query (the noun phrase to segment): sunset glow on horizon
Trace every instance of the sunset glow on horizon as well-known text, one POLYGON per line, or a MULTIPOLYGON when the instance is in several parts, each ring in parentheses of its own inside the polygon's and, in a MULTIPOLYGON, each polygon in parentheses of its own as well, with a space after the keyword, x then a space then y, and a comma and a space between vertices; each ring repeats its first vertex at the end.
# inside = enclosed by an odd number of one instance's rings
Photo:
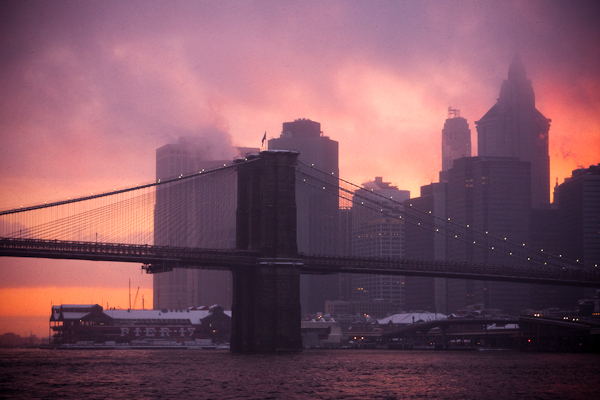
MULTIPOLYGON (((574 169, 600 163, 600 6, 592 1, 481 1, 474 4, 458 1, 315 1, 295 2, 261 1, 147 1, 118 2, 42 1, 4 1, 0 6, 0 210, 147 183, 155 179, 156 149, 185 136, 204 136, 216 159, 230 153, 232 146, 260 147, 262 136, 279 137, 283 123, 304 117, 321 123, 323 134, 339 142, 340 175, 359 184, 380 177, 417 197, 421 186, 437 181, 441 163, 441 133, 449 106, 458 109, 471 128, 473 156, 477 153, 476 123, 495 103, 515 53, 521 56, 536 96, 536 109, 552 121, 549 134, 551 187, 569 177, 574 169)), ((133 293, 139 285, 148 309, 152 301, 152 275, 141 275, 140 265, 98 262, 0 258, 0 334, 11 330, 8 317, 50 315, 50 303, 78 302, 127 307, 126 282, 131 279, 133 293)))
POLYGON ((29 288, 8 288, 0 289, 0 296, 8 301, 0 303, 0 316, 51 316, 51 305, 72 304, 99 304, 105 309, 111 308, 124 309, 129 309, 129 298, 131 294, 132 309, 152 309, 152 288, 141 288, 133 287, 130 292, 126 283, 123 287, 58 287, 46 286, 33 290, 29 288), (136 302, 136 293, 138 294, 136 302))

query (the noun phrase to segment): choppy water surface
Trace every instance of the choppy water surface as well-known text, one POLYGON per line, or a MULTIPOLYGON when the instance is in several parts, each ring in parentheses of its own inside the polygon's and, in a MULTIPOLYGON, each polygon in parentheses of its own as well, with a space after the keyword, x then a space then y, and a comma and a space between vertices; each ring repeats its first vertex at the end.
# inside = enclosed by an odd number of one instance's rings
POLYGON ((456 399, 600 399, 600 356, 588 354, 531 354, 498 351, 476 352, 445 352, 362 350, 305 351, 297 354, 269 355, 236 355, 221 350, 102 350, 90 351, 68 350, 0 350, 0 397, 20 398, 165 398, 234 399, 388 399, 421 398, 456 399))

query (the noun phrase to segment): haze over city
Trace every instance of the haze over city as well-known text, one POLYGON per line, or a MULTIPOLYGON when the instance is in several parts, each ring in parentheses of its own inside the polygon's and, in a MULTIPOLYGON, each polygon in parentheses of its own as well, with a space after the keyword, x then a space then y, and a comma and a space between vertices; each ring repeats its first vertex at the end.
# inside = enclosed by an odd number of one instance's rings
MULTIPOLYGON (((340 174, 359 183, 379 176, 418 197, 420 186, 437 180, 441 164, 441 132, 449 105, 459 110, 470 126, 476 154, 475 123, 495 102, 513 56, 520 54, 536 94, 536 108, 552 121, 550 131, 551 186, 571 175, 571 170, 600 162, 600 29, 597 25, 600 7, 593 2, 421 2, 161 2, 5 2, 0 5, 0 143, 0 209, 6 209, 147 182, 155 178, 155 150, 181 136, 202 135, 214 158, 231 158, 231 146, 259 147, 265 131, 268 138, 280 136, 282 122, 304 117, 320 122, 324 134, 340 143, 340 174)), ((45 334, 51 303, 100 303, 127 308, 129 278, 134 292, 138 285, 148 308, 152 295, 152 278, 140 273, 139 265, 74 261, 1 258, 0 263, 0 332, 45 334)))

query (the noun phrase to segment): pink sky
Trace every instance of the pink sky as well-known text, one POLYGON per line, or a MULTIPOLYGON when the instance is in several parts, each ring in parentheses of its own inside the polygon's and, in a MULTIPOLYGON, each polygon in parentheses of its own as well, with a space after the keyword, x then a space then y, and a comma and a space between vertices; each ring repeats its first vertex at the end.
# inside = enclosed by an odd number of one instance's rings
MULTIPOLYGON (((520 53, 535 91, 537 109, 552 120, 550 132, 551 177, 561 182, 577 167, 600 163, 600 7, 592 1, 476 1, 313 1, 291 2, 269 1, 127 1, 82 2, 78 1, 5 1, 0 3, 0 209, 9 208, 150 181, 155 175, 155 150, 182 135, 206 135, 218 147, 230 145, 258 147, 265 131, 268 137, 279 136, 282 122, 306 117, 320 122, 324 134, 340 142, 340 171, 343 177, 362 182, 381 176, 418 197, 420 186, 437 180, 441 162, 441 133, 448 106, 460 109, 470 126, 476 150, 475 122, 493 106, 514 54, 520 53)), ((143 289, 147 303, 151 297, 151 276, 141 275, 138 265, 2 258, 0 262, 0 293, 7 304, 24 304, 0 311, 0 315, 49 316, 50 303, 90 302, 126 305, 128 279, 143 289)), ((12 329, 6 318, 0 318, 0 333, 12 329)))

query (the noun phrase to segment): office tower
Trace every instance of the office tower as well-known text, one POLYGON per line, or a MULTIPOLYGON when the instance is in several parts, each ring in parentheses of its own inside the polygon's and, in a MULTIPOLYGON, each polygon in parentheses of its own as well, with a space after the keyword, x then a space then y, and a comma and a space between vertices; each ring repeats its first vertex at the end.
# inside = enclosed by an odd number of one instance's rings
MULTIPOLYGON (((560 254, 561 241, 560 228, 557 207, 545 209, 531 209, 531 235, 528 247, 538 250, 543 249, 545 253, 557 255, 560 254)), ((568 309, 574 307, 584 291, 580 288, 537 284, 531 286, 531 308, 536 311, 552 308, 568 309)))
POLYGON ((549 208, 550 185, 548 141, 548 136, 551 120, 543 116, 535 107, 535 97, 531 81, 526 76, 526 72, 523 64, 517 55, 509 67, 508 78, 502 84, 499 97, 496 103, 480 120, 476 121, 478 136, 478 156, 495 156, 516 157, 521 160, 531 162, 531 208, 549 208))
MULTIPOLYGON (((356 256, 366 257, 403 258, 404 254, 404 223, 398 218, 403 207, 402 202, 410 197, 410 191, 400 190, 388 182, 384 182, 382 177, 376 177, 374 181, 363 183, 363 188, 356 191, 353 203, 352 240, 352 253, 356 256)), ((395 312, 402 311, 404 306, 404 277, 387 275, 375 275, 357 274, 353 276, 354 291, 353 300, 380 300, 394 304, 395 312)))
MULTIPOLYGON (((302 177, 307 181, 298 182, 296 188, 297 210, 297 229, 298 251, 302 253, 313 254, 338 255, 340 251, 339 244, 339 197, 329 191, 323 191, 322 179, 329 180, 334 184, 339 176, 338 149, 338 142, 322 134, 320 123, 309 119, 298 119, 292 122, 284 122, 280 137, 269 139, 268 144, 269 150, 292 150, 300 152, 298 160, 311 167, 299 166, 299 170, 304 171, 302 177), (325 178, 320 172, 311 171, 312 166, 316 170, 324 171, 332 177, 325 178)), ((325 300, 337 300, 339 296, 339 275, 318 276, 314 275, 302 275, 300 280, 301 288, 301 304, 303 313, 313 313, 324 310, 325 300)))
MULTIPOLYGON (((162 245, 213 248, 235 248, 236 179, 233 172, 227 179, 209 175, 203 178, 163 187, 157 186, 155 213, 155 245, 162 245)), ((174 270, 153 275, 153 309, 184 309, 189 307, 208 306, 219 304, 226 309, 230 309, 232 300, 232 285, 230 272, 224 271, 181 269, 174 270)), ((224 160, 211 159, 215 155, 201 137, 180 137, 178 143, 168 144, 156 150, 156 178, 162 180, 218 167, 231 164, 236 149, 227 149, 219 155, 226 157, 228 152, 232 156, 224 160)), ((259 149, 242 149, 246 152, 259 149)))
POLYGON ((471 133, 466 119, 460 116, 460 110, 448 107, 448 115, 442 131, 442 169, 440 173, 440 182, 447 181, 447 171, 453 166, 453 161, 459 158, 471 156, 471 133))
MULTIPOLYGON (((339 211, 340 226, 339 235, 339 255, 349 256, 352 255, 352 207, 348 205, 343 205, 339 211)), ((339 273, 339 300, 341 301, 348 302, 352 300, 353 290, 354 285, 353 282, 353 274, 347 273, 339 273)))
MULTIPOLYGON (((530 200, 531 196, 530 183, 530 163, 509 157, 472 157, 455 160, 453 168, 449 171, 448 178, 446 216, 454 226, 464 227, 462 237, 466 237, 465 242, 459 239, 449 238, 447 242, 447 260, 502 265, 514 265, 520 263, 509 255, 492 250, 484 243, 480 246, 472 243, 471 232, 486 232, 491 236, 503 238, 515 243, 528 243, 530 236, 530 200)), ((483 304, 489 309, 499 309, 505 313, 518 315, 521 310, 530 307, 529 285, 503 282, 490 282, 456 279, 447 279, 448 312, 455 312, 464 308, 468 305, 483 304)))
MULTIPOLYGON (((564 182, 555 188, 555 202, 558 207, 558 221, 560 236, 560 252, 562 256, 570 260, 577 260, 593 267, 600 266, 600 164, 585 168, 581 168, 573 171, 571 177, 567 178, 564 182)), ((570 291, 568 299, 573 301, 575 296, 592 298, 596 289, 587 288, 582 291, 570 291)))
POLYGON ((561 253, 563 257, 573 260, 577 260, 593 267, 600 265, 600 164, 574 170, 571 177, 567 178, 556 190, 556 200, 558 204, 560 233, 561 237, 561 253))
MULTIPOLYGON (((446 219, 446 189, 447 183, 433 183, 421 187, 420 197, 408 199, 404 202, 406 214, 426 219, 440 227, 440 231, 436 232, 430 229, 426 229, 415 223, 408 223, 404 224, 405 234, 405 254, 404 258, 418 260, 446 260, 446 238, 444 234, 444 226, 446 219)), ((405 310, 419 310, 446 314, 446 278, 415 277, 407 276, 405 280, 405 310)))

